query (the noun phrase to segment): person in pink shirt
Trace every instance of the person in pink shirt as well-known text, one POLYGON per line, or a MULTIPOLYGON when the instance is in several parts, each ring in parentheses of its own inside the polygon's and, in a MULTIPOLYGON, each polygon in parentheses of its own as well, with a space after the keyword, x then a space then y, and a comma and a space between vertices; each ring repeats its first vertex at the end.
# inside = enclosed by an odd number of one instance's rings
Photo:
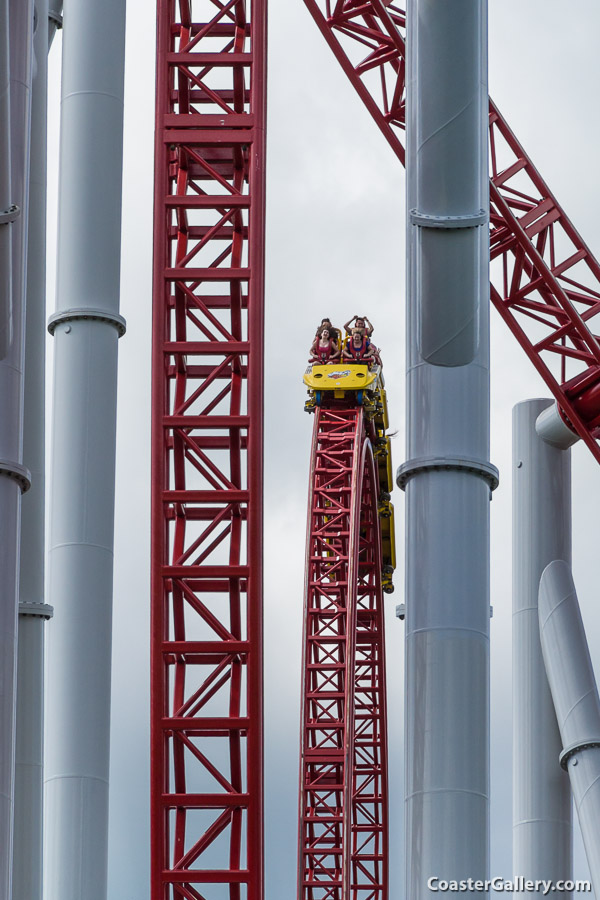
POLYGON ((325 364, 340 358, 340 352, 337 342, 337 336, 333 333, 325 325, 315 339, 311 348, 311 358, 308 362, 320 364, 325 364))

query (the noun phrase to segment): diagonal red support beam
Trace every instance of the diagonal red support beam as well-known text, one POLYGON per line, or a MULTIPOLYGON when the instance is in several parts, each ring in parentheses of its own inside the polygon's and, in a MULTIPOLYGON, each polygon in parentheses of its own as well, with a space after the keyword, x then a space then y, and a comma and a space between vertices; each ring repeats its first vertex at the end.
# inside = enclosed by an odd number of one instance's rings
MULTIPOLYGON (((501 114, 490 99, 490 216, 491 300, 555 398, 563 415, 600 463, 600 301, 600 265, 567 216, 501 114)), ((406 13, 396 0, 303 0, 333 52, 400 162, 404 164, 406 13)))

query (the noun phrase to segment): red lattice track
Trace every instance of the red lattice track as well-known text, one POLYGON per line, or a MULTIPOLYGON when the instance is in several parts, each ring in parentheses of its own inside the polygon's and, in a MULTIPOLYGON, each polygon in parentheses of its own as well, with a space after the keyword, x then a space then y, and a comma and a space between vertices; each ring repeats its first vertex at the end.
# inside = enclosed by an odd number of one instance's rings
POLYGON ((158 28, 154 264, 152 524, 151 897, 160 900, 261 900, 263 893, 262 680, 262 523, 264 212, 266 0, 158 0, 158 28))
POLYGON ((361 408, 336 410, 317 408, 313 435, 305 596, 302 718, 303 722, 300 795, 299 900, 388 900, 387 756, 383 603, 380 579, 381 557, 377 503, 378 478, 361 408))
MULTIPOLYGON (((571 223, 493 103, 490 100, 490 202, 491 299, 557 401, 566 418, 600 463, 600 447, 595 439, 600 437, 600 348, 598 335, 592 330, 598 326, 600 311, 600 266, 571 223)), ((403 165, 405 155, 402 137, 405 121, 405 11, 393 0, 304 0, 307 7, 353 85, 403 165)))

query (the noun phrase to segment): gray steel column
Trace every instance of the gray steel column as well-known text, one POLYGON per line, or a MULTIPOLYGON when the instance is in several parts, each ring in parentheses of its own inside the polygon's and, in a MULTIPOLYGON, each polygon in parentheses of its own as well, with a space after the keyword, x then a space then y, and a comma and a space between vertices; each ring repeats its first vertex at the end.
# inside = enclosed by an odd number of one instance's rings
POLYGON ((18 216, 20 211, 14 202, 11 181, 11 142, 10 91, 10 67, 9 0, 0 0, 0 180, 0 360, 4 360, 8 352, 10 319, 12 308, 12 223, 18 216))
POLYGON ((48 694, 47 711, 45 887, 47 900, 105 900, 107 888, 108 798, 117 358, 117 341, 125 326, 119 308, 125 1, 116 0, 91 3, 86 0, 66 0, 64 12, 57 279, 57 310, 48 324, 55 341, 54 393, 49 534, 49 599, 56 612, 48 627, 48 694))
POLYGON ((429 879, 486 879, 489 865, 489 504, 498 471, 489 463, 489 399, 487 99, 487 4, 478 0, 455 0, 451 3, 411 0, 408 9, 407 109, 408 286, 407 345, 408 461, 398 470, 398 484, 406 489, 406 690, 406 897, 415 900, 431 896, 429 879))
POLYGON ((48 0, 35 0, 34 67, 32 94, 29 209, 27 239, 27 302, 26 306, 23 459, 32 473, 32 487, 22 501, 18 644, 15 792, 13 870, 13 900, 42 900, 43 746, 43 717, 44 621, 52 612, 44 602, 45 387, 46 159, 48 16, 48 0))
POLYGON ((539 592, 539 628, 544 661, 564 749, 560 756, 560 763, 568 773, 578 815, 595 896, 600 896, 600 702, 579 606, 569 564, 563 560, 555 560, 546 567, 541 578, 539 592))
MULTIPOLYGON (((51 606, 21 601, 19 605, 18 640, 16 751, 13 868, 13 900, 42 900, 43 779, 44 621, 51 616, 51 606)), ((22 535, 22 552, 25 547, 26 535, 22 535)))
POLYGON ((538 593, 541 573, 553 559, 571 560, 571 480, 570 451, 558 449, 539 437, 536 428, 537 418, 554 408, 551 399, 532 399, 516 405, 513 412, 513 873, 527 879, 566 880, 572 878, 572 827, 571 794, 568 778, 557 764, 562 745, 541 651, 538 617, 538 593))
POLYGON ((21 492, 29 487, 29 474, 22 464, 23 393, 26 233, 27 223, 31 73, 32 3, 16 0, 0 3, 0 152, 0 516, 0 900, 12 900, 12 859, 16 688, 18 576, 21 492))

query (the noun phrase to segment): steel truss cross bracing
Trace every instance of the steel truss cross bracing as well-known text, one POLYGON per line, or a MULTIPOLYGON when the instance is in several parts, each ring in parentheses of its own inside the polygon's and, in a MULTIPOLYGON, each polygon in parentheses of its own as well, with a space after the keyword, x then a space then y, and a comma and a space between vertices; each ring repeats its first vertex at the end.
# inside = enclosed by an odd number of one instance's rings
POLYGON ((386 900, 388 887, 387 776, 387 742, 383 611, 377 473, 361 407, 343 410, 317 408, 314 426, 310 484, 305 596, 302 718, 303 722, 300 794, 299 900, 386 900))
POLYGON ((266 0, 158 0, 153 349, 152 666, 152 858, 152 900, 201 900, 218 896, 230 900, 260 900, 263 891, 262 708, 262 547, 263 349, 266 0))
MULTIPOLYGON (((490 207, 491 300, 554 396, 564 417, 600 462, 600 362, 600 338, 597 333, 600 314, 600 266, 494 104, 490 100, 490 207)), ((402 131, 405 123, 405 10, 392 0, 305 0, 305 3, 332 50, 402 164, 405 159, 402 131)))

